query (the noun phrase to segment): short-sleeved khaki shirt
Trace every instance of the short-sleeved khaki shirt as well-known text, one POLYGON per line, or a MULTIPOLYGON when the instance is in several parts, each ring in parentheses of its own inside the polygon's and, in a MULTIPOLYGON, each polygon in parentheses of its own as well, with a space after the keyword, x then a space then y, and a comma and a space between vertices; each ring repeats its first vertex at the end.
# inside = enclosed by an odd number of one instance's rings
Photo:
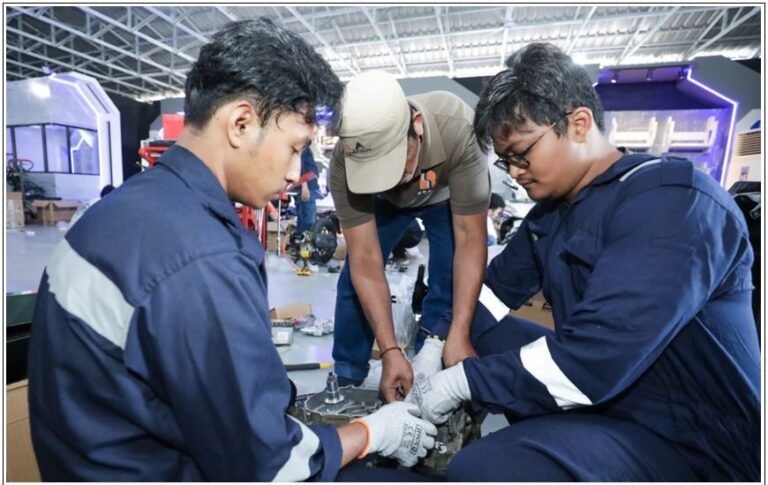
POLYGON ((442 202, 449 199, 453 213, 463 215, 483 213, 488 208, 490 197, 490 177, 486 158, 477 144, 472 127, 474 112, 467 104, 454 94, 444 91, 436 91, 409 97, 408 101, 423 115, 424 133, 418 168, 411 182, 398 186, 379 194, 354 194, 348 190, 343 152, 338 144, 331 157, 329 176, 331 191, 342 228, 350 228, 374 219, 373 196, 381 197, 399 208, 418 208, 442 202))

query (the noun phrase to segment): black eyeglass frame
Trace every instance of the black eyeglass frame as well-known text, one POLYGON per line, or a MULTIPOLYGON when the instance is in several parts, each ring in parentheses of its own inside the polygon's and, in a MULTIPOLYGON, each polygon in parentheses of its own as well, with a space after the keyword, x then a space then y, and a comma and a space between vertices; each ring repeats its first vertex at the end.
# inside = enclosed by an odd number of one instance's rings
POLYGON ((550 126, 540 135, 522 152, 518 154, 513 153, 509 154, 505 157, 500 157, 494 162, 494 166, 508 173, 510 165, 511 165, 521 169, 526 169, 530 166, 530 162, 526 157, 532 148, 550 131, 565 118, 573 113, 573 111, 568 112, 564 112, 563 116, 550 126))

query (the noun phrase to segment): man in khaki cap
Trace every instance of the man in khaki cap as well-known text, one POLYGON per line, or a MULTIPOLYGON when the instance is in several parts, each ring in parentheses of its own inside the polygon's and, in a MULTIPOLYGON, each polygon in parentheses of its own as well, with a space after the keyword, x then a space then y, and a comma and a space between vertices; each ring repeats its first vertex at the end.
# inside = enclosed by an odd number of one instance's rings
POLYGON ((480 290, 486 263, 486 215, 490 194, 490 181, 486 158, 477 145, 472 128, 473 110, 458 97, 448 92, 438 91, 406 98, 398 82, 385 72, 373 71, 358 76, 346 86, 339 140, 330 162, 330 186, 348 248, 348 261, 339 278, 336 305, 333 357, 341 385, 359 385, 368 374, 371 349, 374 337, 382 354, 383 368, 380 388, 386 402, 401 398, 410 390, 415 373, 431 373, 441 368, 439 347, 446 367, 476 354, 469 341, 470 324, 480 290), (393 325, 390 295, 384 272, 384 261, 416 216, 423 220, 429 242, 429 291, 423 303, 421 324, 446 343, 430 339, 430 358, 417 359, 413 369, 397 345, 393 325))

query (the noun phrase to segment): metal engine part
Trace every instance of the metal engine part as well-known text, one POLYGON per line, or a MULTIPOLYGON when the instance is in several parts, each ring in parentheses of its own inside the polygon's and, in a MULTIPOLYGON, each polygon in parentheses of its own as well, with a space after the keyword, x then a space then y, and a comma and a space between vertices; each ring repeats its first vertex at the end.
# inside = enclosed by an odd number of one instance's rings
MULTIPOLYGON (((380 408, 383 404, 376 389, 367 389, 348 386, 339 388, 335 375, 330 372, 326 385, 326 390, 312 395, 299 396, 291 412, 296 418, 307 424, 328 424, 337 426, 345 424, 355 418, 367 416, 380 408)), ((436 446, 413 467, 414 471, 437 476, 444 476, 450 461, 457 452, 470 442, 480 437, 480 426, 486 414, 473 415, 463 408, 459 408, 447 422, 437 426, 436 446)), ((376 466, 391 467, 397 466, 397 461, 373 455, 365 459, 376 466)))

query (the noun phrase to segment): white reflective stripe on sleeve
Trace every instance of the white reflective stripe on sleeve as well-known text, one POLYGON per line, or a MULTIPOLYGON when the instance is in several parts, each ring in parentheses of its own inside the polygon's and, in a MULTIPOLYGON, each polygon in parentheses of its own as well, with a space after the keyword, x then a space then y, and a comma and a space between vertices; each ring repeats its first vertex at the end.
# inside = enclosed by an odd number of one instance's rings
POLYGON ((509 308, 494 294, 490 288, 483 284, 479 296, 479 302, 486 307, 496 320, 499 321, 509 314, 509 308))
POLYGON ((289 458, 272 480, 274 482, 288 482, 303 481, 310 477, 310 462, 311 458, 318 450, 320 441, 318 437, 310 428, 291 416, 287 416, 299 425, 302 434, 301 441, 292 448, 289 458))
POLYGON ((55 249, 46 270, 48 277, 49 290, 54 296, 58 304, 67 312, 79 319, 99 334, 120 348, 124 349, 130 322, 134 309, 125 299, 119 288, 97 268, 82 257, 70 246, 65 238, 55 249))
POLYGON ((560 408, 564 409, 592 405, 590 399, 585 395, 571 382, 554 361, 548 348, 546 337, 541 337, 533 342, 522 347, 520 351, 520 358, 524 368, 545 386, 560 408))
POLYGON ((622 182, 626 180, 636 172, 644 167, 651 165, 657 164, 662 162, 662 159, 653 159, 648 161, 647 161, 636 166, 624 174, 619 180, 622 182))

